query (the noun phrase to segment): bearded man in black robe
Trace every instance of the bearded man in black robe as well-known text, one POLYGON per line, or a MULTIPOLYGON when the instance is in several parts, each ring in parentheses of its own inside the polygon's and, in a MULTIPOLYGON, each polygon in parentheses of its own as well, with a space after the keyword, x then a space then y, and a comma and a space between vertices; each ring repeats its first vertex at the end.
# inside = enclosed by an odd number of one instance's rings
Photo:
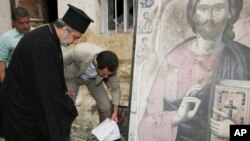
POLYGON ((81 10, 69 4, 69 8, 61 20, 59 18, 56 22, 42 26, 25 35, 19 43, 14 51, 12 59, 7 70, 6 76, 1 88, 1 107, 3 111, 3 117, 5 136, 6 141, 66 141, 69 136, 69 133, 72 122, 78 114, 73 102, 68 95, 64 77, 63 60, 62 55, 61 46, 67 46, 77 41, 85 31, 92 20, 81 10))

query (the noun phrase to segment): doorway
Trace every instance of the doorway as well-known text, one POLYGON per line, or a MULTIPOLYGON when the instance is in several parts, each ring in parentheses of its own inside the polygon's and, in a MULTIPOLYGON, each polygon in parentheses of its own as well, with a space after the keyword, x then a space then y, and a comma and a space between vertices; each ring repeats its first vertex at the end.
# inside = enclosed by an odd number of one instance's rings
POLYGON ((57 4, 57 0, 10 0, 11 4, 11 9, 15 8, 20 6, 25 8, 29 11, 30 15, 31 21, 32 26, 35 27, 40 26, 40 25, 55 21, 58 17, 58 11, 57 4))

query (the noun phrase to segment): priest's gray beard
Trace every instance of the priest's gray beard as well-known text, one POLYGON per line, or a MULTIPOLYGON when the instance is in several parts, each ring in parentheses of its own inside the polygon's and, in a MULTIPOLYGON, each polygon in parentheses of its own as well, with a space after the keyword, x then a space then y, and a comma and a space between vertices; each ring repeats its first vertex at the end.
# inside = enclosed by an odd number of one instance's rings
POLYGON ((67 40, 69 36, 68 32, 66 32, 66 34, 65 32, 61 38, 60 37, 60 42, 61 46, 66 47, 70 46, 69 45, 68 41, 67 40))

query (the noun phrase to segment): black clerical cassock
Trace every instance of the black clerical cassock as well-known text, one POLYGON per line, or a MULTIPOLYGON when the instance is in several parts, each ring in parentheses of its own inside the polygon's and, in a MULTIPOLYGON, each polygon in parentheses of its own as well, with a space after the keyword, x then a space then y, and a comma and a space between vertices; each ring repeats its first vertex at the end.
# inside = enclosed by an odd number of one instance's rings
MULTIPOLYGON (((58 36, 53 24, 47 24, 28 33, 20 40, 12 56, 12 58, 8 67, 5 78, 0 91, 0 108, 2 108, 2 113, 4 128, 4 132, 6 141, 65 141, 69 136, 71 124, 77 115, 77 111, 72 100, 68 95, 64 75, 63 61, 61 48, 58 36)), ((68 4, 69 8, 62 19, 68 26, 81 33, 84 33, 92 20, 84 11, 68 4)))
POLYGON ((24 36, 17 46, 13 54, 12 59, 9 64, 4 82, 1 88, 1 95, 0 102, 3 113, 3 119, 6 141, 63 141, 67 138, 71 124, 77 115, 77 111, 73 102, 66 93, 67 92, 63 71, 63 61, 60 43, 53 25, 48 25, 38 28, 24 36))

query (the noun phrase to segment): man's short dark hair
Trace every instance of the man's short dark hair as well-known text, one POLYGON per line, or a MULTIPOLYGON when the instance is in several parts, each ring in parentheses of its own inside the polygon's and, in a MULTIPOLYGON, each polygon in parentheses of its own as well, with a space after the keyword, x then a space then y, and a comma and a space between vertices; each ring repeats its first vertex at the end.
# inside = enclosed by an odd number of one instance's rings
MULTIPOLYGON (((230 18, 223 35, 223 38, 224 40, 231 39, 231 40, 234 39, 235 36, 233 30, 233 24, 239 19, 240 13, 243 7, 243 0, 228 0, 230 15, 231 13, 231 18, 230 18)), ((198 32, 196 30, 195 22, 194 24, 193 18, 195 11, 197 3, 201 0, 190 0, 188 1, 187 10, 187 19, 188 23, 192 28, 192 29, 194 33, 198 32)))
POLYGON ((12 20, 15 20, 19 17, 23 17, 30 16, 29 13, 25 8, 21 7, 16 7, 18 8, 14 8, 12 11, 11 16, 12 20))
POLYGON ((103 51, 99 53, 98 52, 96 60, 98 64, 98 69, 102 69, 106 68, 111 72, 115 72, 117 69, 119 65, 119 63, 118 58, 116 54, 110 51, 103 51))

